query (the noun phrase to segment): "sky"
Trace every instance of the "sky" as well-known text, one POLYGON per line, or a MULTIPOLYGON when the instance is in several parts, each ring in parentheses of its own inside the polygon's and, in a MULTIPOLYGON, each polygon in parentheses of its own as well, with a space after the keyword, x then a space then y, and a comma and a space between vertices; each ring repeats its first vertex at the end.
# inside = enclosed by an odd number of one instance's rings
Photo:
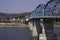
POLYGON ((0 12, 7 13, 18 13, 29 12, 33 11, 39 4, 46 4, 48 0, 0 0, 0 12))

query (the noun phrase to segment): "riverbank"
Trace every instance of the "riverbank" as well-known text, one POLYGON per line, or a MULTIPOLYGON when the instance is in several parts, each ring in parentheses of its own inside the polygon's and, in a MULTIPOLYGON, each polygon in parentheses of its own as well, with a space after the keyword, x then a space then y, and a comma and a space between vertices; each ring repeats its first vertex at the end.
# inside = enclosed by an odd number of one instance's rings
POLYGON ((0 27, 28 27, 28 25, 27 24, 15 23, 0 23, 0 27))

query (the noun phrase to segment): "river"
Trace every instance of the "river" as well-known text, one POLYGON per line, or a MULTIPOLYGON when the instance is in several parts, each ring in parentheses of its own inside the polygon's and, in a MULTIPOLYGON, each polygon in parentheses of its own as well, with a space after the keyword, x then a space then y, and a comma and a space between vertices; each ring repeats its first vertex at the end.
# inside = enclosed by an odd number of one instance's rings
MULTIPOLYGON (((28 27, 0 27, 0 40, 32 40, 30 32, 28 27)), ((57 35, 57 40, 60 40, 60 27, 55 27, 54 30, 57 35)))
POLYGON ((31 35, 29 29, 26 27, 0 27, 0 40, 32 40, 31 37, 31 35))

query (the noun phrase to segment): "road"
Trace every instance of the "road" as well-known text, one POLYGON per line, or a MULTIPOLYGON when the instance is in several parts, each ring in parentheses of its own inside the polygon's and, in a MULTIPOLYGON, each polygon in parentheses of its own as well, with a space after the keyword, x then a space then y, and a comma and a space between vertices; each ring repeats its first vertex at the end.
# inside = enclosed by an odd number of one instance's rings
POLYGON ((31 40, 31 35, 29 29, 26 27, 0 27, 0 40, 31 40))

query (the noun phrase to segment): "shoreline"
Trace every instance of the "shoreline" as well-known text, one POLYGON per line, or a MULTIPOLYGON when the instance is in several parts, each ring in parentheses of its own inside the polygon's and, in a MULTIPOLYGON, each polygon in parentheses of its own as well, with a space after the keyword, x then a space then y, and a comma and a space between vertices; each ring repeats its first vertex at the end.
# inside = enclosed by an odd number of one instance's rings
POLYGON ((28 25, 19 23, 0 23, 0 27, 28 27, 28 25))

